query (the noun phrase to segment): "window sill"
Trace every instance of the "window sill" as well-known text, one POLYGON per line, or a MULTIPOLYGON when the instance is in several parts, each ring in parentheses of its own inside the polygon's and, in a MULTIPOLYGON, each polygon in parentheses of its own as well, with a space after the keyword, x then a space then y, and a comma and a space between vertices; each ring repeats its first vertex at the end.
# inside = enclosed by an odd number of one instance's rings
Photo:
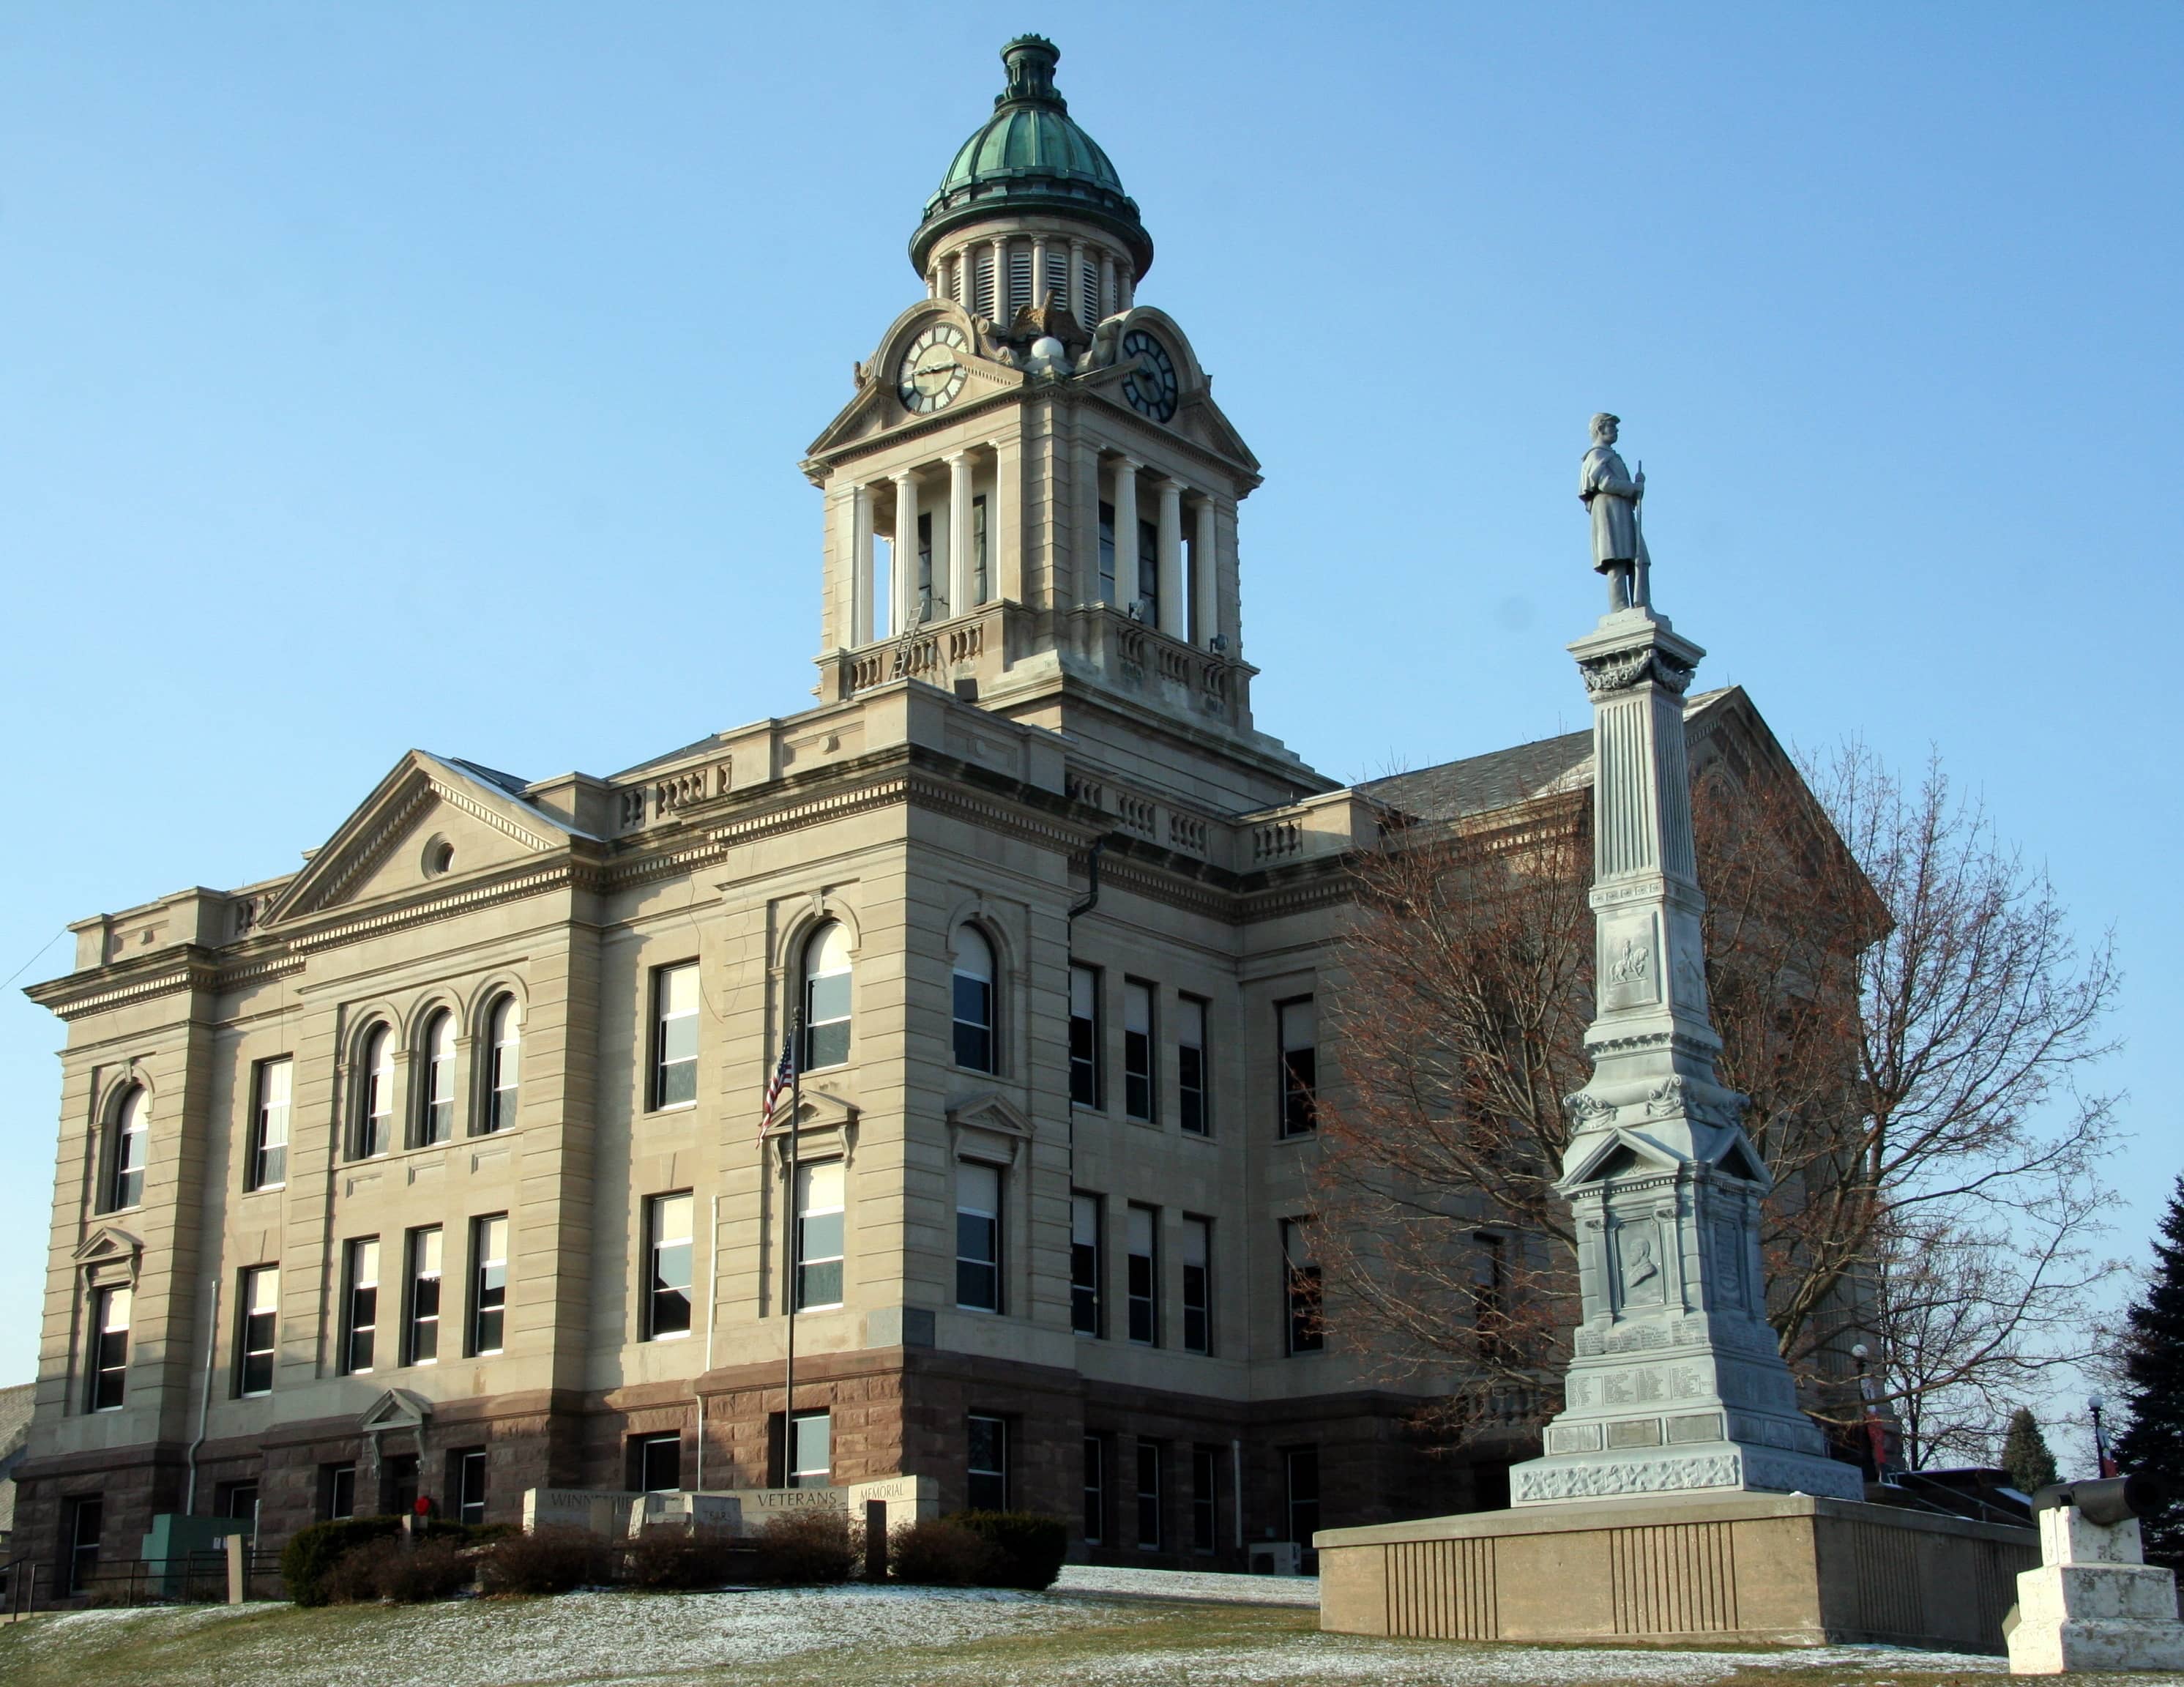
POLYGON ((245 1189, 242 1192, 246 1195, 263 1194, 277 1194, 284 1191, 286 1187, 285 1181, 281 1183, 264 1184, 245 1189))
POLYGON ((694 1099, 689 1101, 670 1104, 665 1106, 646 1108, 640 1116, 645 1117, 655 1117, 692 1111, 696 1109, 698 1103, 694 1099))

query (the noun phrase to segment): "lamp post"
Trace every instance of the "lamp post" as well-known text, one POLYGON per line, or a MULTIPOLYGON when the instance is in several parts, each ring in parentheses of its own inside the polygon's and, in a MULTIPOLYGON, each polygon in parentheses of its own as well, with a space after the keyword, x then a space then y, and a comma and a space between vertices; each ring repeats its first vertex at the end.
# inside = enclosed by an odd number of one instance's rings
POLYGON ((1875 1406, 1875 1384, 1869 1371, 1869 1349, 1862 1342, 1854 1345, 1850 1351, 1857 1363, 1864 1417, 1877 1481, 1886 1484, 1889 1477, 1886 1450, 1886 1430, 1875 1406))
POLYGON ((2099 1475, 2103 1479, 2114 1478, 2120 1474, 2120 1469, 2110 1455, 2103 1420, 2106 1402, 2103 1395, 2097 1392, 2088 1396, 2086 1403, 2091 1418, 2099 1475))

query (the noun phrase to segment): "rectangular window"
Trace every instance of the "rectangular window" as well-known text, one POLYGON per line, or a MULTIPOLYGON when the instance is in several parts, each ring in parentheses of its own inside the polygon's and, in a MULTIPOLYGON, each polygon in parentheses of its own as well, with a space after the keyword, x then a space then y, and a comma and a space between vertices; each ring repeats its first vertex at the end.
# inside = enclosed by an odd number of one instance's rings
POLYGON ((1310 1219, 1281 1220, 1281 1236, 1287 1352, 1291 1356, 1323 1351, 1325 1344, 1322 1318, 1322 1271, 1313 1255, 1310 1219))
POLYGON ((1134 1204, 1128 1208, 1127 1300, 1128 1339, 1143 1345, 1158 1345, 1158 1298, 1157 1209, 1134 1204))
POLYGON ((1084 320, 1081 325, 1089 331, 1097 326, 1101 319, 1098 265, 1086 261, 1082 266, 1082 284, 1084 303, 1084 320))
POLYGON ((1199 1445, 1192 1451, 1192 1550, 1197 1553, 1214 1553, 1217 1545, 1219 1448, 1199 1445))
POLYGON ((112 1133, 110 1177, 107 1187, 107 1211, 122 1211, 142 1204, 148 1149, 148 1105, 144 1089, 137 1088, 130 1092, 116 1117, 112 1133))
POLYGON ((380 1245, 376 1237, 348 1240, 344 1246, 343 1289, 341 1360, 337 1368, 346 1374, 366 1374, 374 1368, 380 1245))
POLYGON ((656 969, 654 987, 655 1017, 651 1106, 656 1110, 692 1104, 695 1100, 700 997, 698 964, 691 962, 656 969))
POLYGON ((644 1313, 645 1339, 655 1340, 687 1336, 692 1326, 693 1253, 693 1196, 688 1191, 650 1198, 646 1216, 651 1273, 644 1313))
POLYGON ((989 503, 985 494, 975 494, 972 500, 972 554, 973 602, 983 604, 991 595, 989 556, 989 503))
POLYGON ((240 1317, 237 1389, 239 1396, 263 1395, 272 1391, 277 1333, 278 1269, 270 1266, 247 1268, 242 1272, 238 1300, 240 1317))
POLYGON ((1123 987, 1124 1036, 1125 1114, 1132 1119, 1150 1122, 1155 1119, 1156 1076, 1154 1054, 1154 986, 1141 981, 1126 978, 1123 987))
POLYGON ((786 1486, 822 1489, 830 1485, 831 1462, 831 1414, 827 1409, 796 1411, 791 1424, 786 1486))
POLYGON ((1182 1344, 1187 1352, 1205 1355, 1212 1353, 1212 1316, 1211 1249, 1212 1220, 1187 1216, 1183 1219, 1181 1267, 1184 1329, 1182 1344))
POLYGON ((449 1472, 447 1487, 454 1503, 455 1520, 465 1525, 476 1526, 485 1523, 488 1470, 488 1456, 484 1447, 454 1450, 448 1454, 449 1472))
POLYGON ((1319 1476, 1317 1447, 1301 1447, 1285 1450, 1284 1457, 1288 1539, 1311 1551, 1313 1534, 1320 1528, 1319 1476))
POLYGON ((930 511, 920 512, 917 520, 917 586, 922 618, 929 621, 935 615, 935 597, 933 571, 933 517, 930 511))
POLYGON ((473 1356, 494 1355, 503 1351, 508 1281, 508 1221, 505 1214, 474 1218, 471 1227, 471 1256, 472 1259, 469 1354, 473 1356))
POLYGON ((1184 1133, 1202 1135, 1210 1134, 1210 1087, 1208 1070, 1207 1005, 1203 999, 1186 995, 1178 998, 1177 1011, 1177 1055, 1178 1092, 1178 1126, 1184 1133))
POLYGON ((798 1166, 796 1303, 799 1309, 840 1306, 844 1296, 844 1211, 845 1182, 843 1161, 830 1161, 798 1166))
POLYGON ((1083 1439, 1083 1538, 1087 1544, 1096 1545, 1104 1540, 1106 1512, 1106 1445, 1101 1436, 1087 1434, 1083 1439))
POLYGON ((1474 1317, 1481 1351, 1490 1356, 1498 1356, 1507 1350, 1508 1331, 1505 1300, 1505 1241, 1502 1236, 1490 1233, 1476 1233, 1472 1239, 1477 1250, 1474 1261, 1474 1317))
POLYGON ((1116 510, 1112 503, 1102 500, 1099 505, 1099 561, 1098 601, 1112 604, 1116 600, 1117 590, 1116 567, 1116 510))
POLYGON ((1000 320, 1005 330, 1010 326, 1017 311, 1033 303, 1032 293, 1033 274, 1032 254, 1028 250, 1011 249, 1008 254, 1008 317, 1000 320))
POLYGON ((989 251, 982 251, 976 254, 972 263, 974 314, 998 321, 1001 320, 1002 312, 997 306, 994 295, 994 273, 992 256, 989 251))
POLYGON ((1000 1172, 997 1167, 967 1161, 957 1163, 956 1262, 956 1305, 967 1309, 999 1311, 1000 1308, 1000 1172))
POLYGON ((254 1073, 254 1122, 251 1153, 248 1159, 249 1188, 254 1189, 278 1187, 285 1184, 292 1091, 292 1062, 286 1057, 258 1062, 254 1073))
POLYGON ((1070 1011, 1069 1030, 1070 1088, 1072 1104, 1096 1108, 1101 1105, 1101 1024, 1100 1011, 1100 973, 1097 968, 1072 963, 1070 973, 1070 1011))
POLYGON ((95 1289, 91 1302, 92 1340, 88 1400, 90 1411, 119 1410, 125 1403, 133 1292, 128 1286, 95 1289))
POLYGON ((443 1232, 439 1226, 432 1226, 410 1230, 405 1240, 406 1318, 404 1334, 404 1362, 412 1365, 430 1365, 437 1362, 439 1345, 438 1328, 441 1311, 443 1232))
POLYGON ((1162 1545, 1162 1448, 1156 1443, 1139 1439, 1136 1447, 1137 1476, 1136 1479, 1137 1544, 1141 1550, 1159 1551, 1162 1545))
POLYGON ((354 1463, 343 1463, 320 1466, 320 1512, 323 1520, 347 1519, 355 1515, 356 1468, 354 1463))
POLYGON ((1159 626, 1159 606, 1158 527, 1155 521, 1140 518, 1139 524, 1139 551, 1138 587, 1141 616, 1146 626, 1159 626))
POLYGON ((1105 1266, 1103 1237, 1104 1202, 1099 1194, 1072 1194, 1071 1268, 1072 1327, 1076 1333, 1097 1337, 1104 1334, 1103 1283, 1105 1266))
POLYGON ((1280 1134, 1290 1138, 1312 1132, 1316 1127, 1317 1043, 1316 1013, 1313 999, 1308 997, 1277 1004, 1281 1104, 1280 1134))
POLYGON ((967 1506, 970 1510, 1002 1512, 1009 1508, 1008 1424, 1000 1417, 973 1414, 967 1420, 968 1459, 967 1506))
POLYGON ((254 1538, 258 1531, 259 1484, 254 1480, 220 1482, 214 1486, 214 1516, 242 1523, 246 1533, 254 1538))
POLYGON ((70 1502, 69 1539, 65 1593, 72 1595, 90 1590, 95 1584, 103 1531, 103 1496, 78 1498, 70 1502))
POLYGON ((629 1440, 632 1486, 641 1492, 673 1492, 681 1489, 682 1438, 679 1432, 633 1436, 629 1440))

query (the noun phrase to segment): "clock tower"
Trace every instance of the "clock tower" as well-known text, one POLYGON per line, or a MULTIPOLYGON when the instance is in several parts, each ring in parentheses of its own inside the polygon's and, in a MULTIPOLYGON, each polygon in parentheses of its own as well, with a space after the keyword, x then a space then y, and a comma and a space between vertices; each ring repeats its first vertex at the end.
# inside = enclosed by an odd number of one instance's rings
POLYGON ((899 679, 923 679, 1009 718, 1067 732, 1093 751, 1110 747, 1173 795, 1234 810, 1296 799, 1329 786, 1251 722, 1251 667, 1244 656, 1237 557, 1238 506, 1260 481, 1258 462, 1212 398, 1211 381, 1178 324, 1138 297, 1154 246, 1107 155, 1073 119, 1055 85, 1056 47, 1029 35, 1002 49, 1007 81, 989 118, 961 146, 909 243, 926 296, 898 316, 855 373, 855 395, 808 451, 804 470, 826 497, 819 695, 837 703, 899 679))

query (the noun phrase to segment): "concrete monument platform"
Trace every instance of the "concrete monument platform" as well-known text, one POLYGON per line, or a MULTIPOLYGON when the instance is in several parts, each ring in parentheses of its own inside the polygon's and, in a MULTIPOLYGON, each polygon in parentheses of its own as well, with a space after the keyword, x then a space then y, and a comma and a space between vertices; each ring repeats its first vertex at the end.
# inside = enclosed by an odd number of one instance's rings
POLYGON ((1570 1502, 1318 1532, 1323 1630, 1401 1638, 1669 1645, 1875 1643, 2001 1653, 2004 1619, 2017 1599, 2016 1575, 2040 1562, 2034 1532, 1834 1498, 1746 1492, 1629 1496, 1606 1502, 1570 1502))

